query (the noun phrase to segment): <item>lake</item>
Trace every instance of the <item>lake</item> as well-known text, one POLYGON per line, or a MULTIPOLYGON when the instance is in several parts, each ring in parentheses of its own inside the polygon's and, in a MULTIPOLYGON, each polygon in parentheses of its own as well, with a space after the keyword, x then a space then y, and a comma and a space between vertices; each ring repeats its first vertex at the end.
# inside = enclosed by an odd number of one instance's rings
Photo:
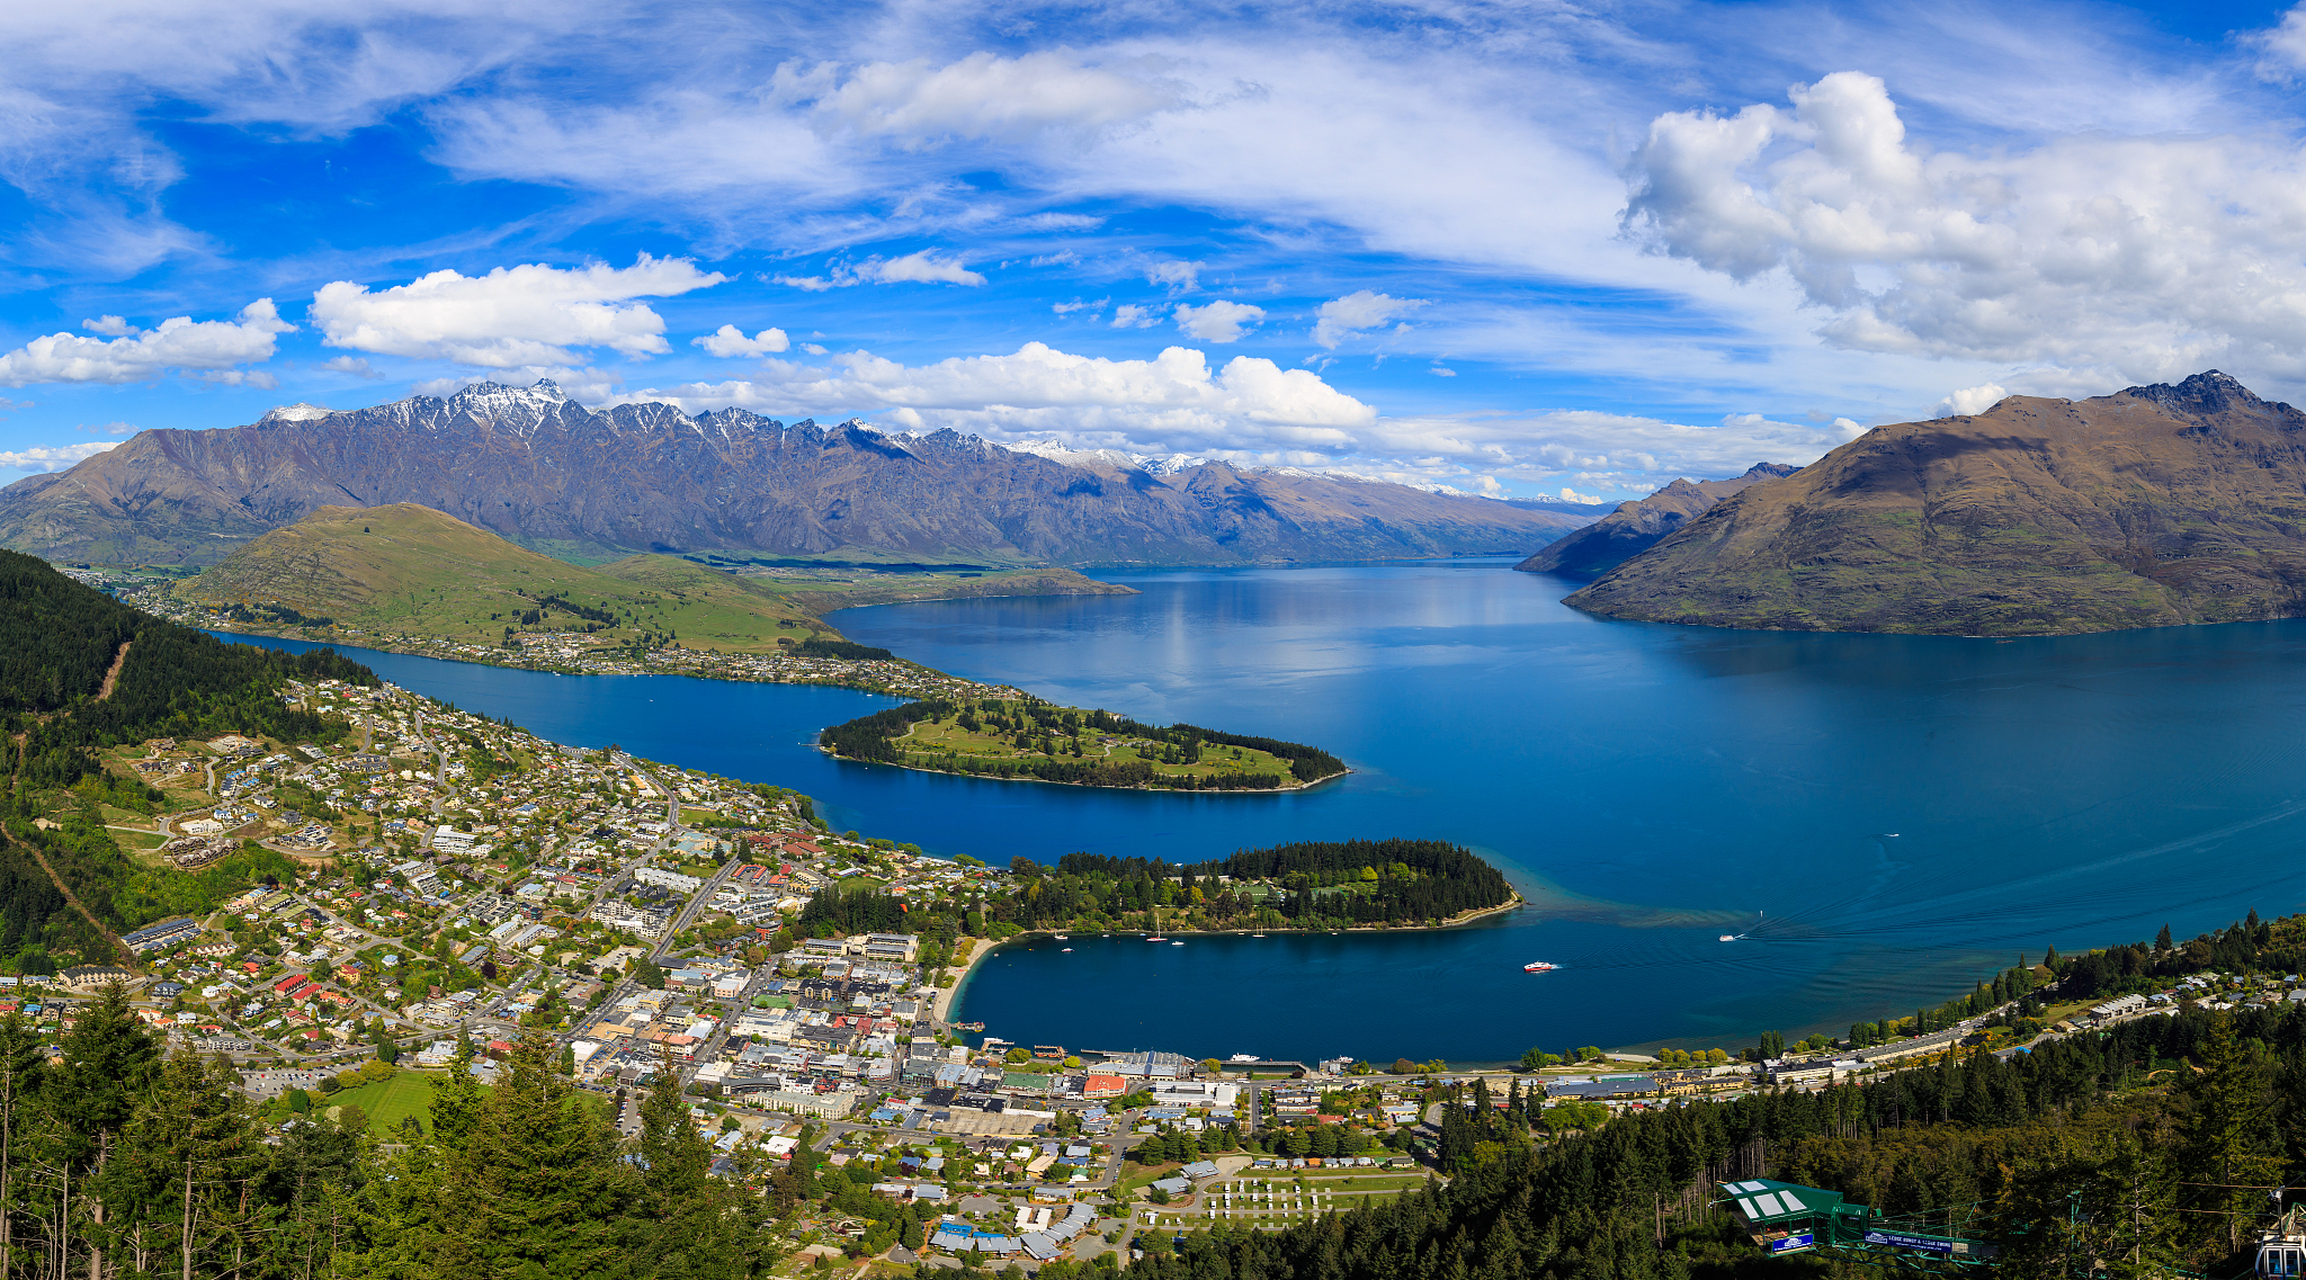
POLYGON ((1138 794, 955 778, 830 761, 807 746, 816 729, 889 703, 846 691, 649 677, 561 677, 390 655, 360 655, 394 682, 566 741, 601 745, 809 792, 836 825, 999 862, 1083 850, 1192 860, 1282 840, 1402 835, 1459 841, 1503 867, 1535 906, 1504 920, 1454 932, 1300 938, 1192 938, 1184 948, 1097 937, 1006 949, 973 977, 959 1011, 1011 1040, 1216 1053, 1498 1061, 1533 1045, 1739 1047, 1767 1028, 1799 1035, 1934 1004, 2023 955, 2147 938, 2166 921, 2181 937, 2306 899, 2306 787, 2295 770, 2306 702, 2306 621, 2011 641, 1725 632, 1591 619, 1557 603, 1574 583, 1471 560, 1374 566, 1105 573, 1141 595, 960 601, 844 611, 832 619, 850 636, 961 675, 1016 684, 1054 700, 1319 744, 1349 761, 1351 778, 1287 796, 1138 794), (1520 971, 1535 958, 1566 966, 1543 976, 1520 971))

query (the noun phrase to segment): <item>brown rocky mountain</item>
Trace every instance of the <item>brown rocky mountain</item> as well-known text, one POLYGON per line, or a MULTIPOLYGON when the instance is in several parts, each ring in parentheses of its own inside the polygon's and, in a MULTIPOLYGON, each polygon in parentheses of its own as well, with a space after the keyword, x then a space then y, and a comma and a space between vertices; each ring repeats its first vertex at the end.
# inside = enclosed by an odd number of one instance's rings
POLYGON ((638 552, 1092 564, 1248 562, 1526 553, 1584 522, 1577 517, 1394 485, 1281 469, 1238 469, 1215 460, 1172 469, 1107 454, 1037 455, 951 432, 889 436, 858 423, 786 425, 736 408, 692 416, 655 402, 588 411, 543 381, 527 389, 482 382, 445 399, 423 396, 352 412, 291 405, 247 426, 205 431, 151 430, 63 472, 30 477, 0 490, 0 544, 52 559, 109 563, 213 564, 250 539, 326 506, 419 503, 546 554, 598 560, 638 552))
POLYGON ((1748 487, 1568 599, 1575 607, 1614 617, 1744 628, 1992 635, 2059 633, 2306 615, 2306 412, 2262 399, 2216 370, 2171 385, 2146 386, 2080 401, 2011 396, 1982 414, 1876 428, 1785 480, 1748 487))
POLYGON ((1696 482, 1680 478, 1638 502, 1625 502, 1604 518, 1560 539, 1514 567, 1518 570, 1598 577, 1645 550, 1719 502, 1755 484, 1793 474, 1799 469, 1786 464, 1758 463, 1742 475, 1726 479, 1696 482))

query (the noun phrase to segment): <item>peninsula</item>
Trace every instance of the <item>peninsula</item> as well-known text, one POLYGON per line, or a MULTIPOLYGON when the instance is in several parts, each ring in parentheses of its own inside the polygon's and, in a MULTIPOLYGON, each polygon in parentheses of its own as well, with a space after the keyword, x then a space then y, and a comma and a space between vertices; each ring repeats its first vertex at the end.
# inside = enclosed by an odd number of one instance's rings
POLYGON ((1519 905, 1520 899, 1502 873, 1466 848, 1441 841, 1397 839, 1288 843, 1192 864, 1078 853, 1067 855, 1053 868, 1017 860, 1009 868, 1020 886, 1005 904, 1005 922, 1032 929, 1126 930, 1143 927, 1195 932, 1448 927, 1519 905))
POLYGON ((828 728, 820 736, 819 747, 837 758, 973 776, 1111 788, 1265 792, 1305 788, 1350 772, 1338 758, 1310 746, 1186 725, 1150 726, 1103 711, 1065 707, 1028 695, 1009 697, 941 697, 914 702, 828 728))
POLYGON ((980 686, 845 640, 821 614, 858 605, 1008 595, 1134 594, 1067 569, 976 566, 775 564, 651 554, 588 567, 544 556, 435 509, 402 502, 380 507, 323 507, 297 523, 269 530, 194 577, 134 576, 83 568, 73 574, 157 615, 188 626, 571 674, 678 674, 737 680, 835 685, 904 696, 975 693, 980 686))

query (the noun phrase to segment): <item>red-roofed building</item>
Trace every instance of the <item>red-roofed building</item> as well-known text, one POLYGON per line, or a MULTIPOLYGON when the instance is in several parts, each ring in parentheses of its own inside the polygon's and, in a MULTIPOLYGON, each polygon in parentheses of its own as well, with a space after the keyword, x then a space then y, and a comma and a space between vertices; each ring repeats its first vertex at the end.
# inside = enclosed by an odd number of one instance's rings
POLYGON ((277 994, 290 995, 293 989, 305 984, 309 981, 308 974, 299 973, 284 978, 272 985, 277 994))
POLYGON ((1121 1076, 1105 1074, 1091 1074, 1086 1079, 1083 1089, 1083 1097, 1088 1098, 1104 1098, 1125 1096, 1129 1090, 1126 1080, 1121 1076))

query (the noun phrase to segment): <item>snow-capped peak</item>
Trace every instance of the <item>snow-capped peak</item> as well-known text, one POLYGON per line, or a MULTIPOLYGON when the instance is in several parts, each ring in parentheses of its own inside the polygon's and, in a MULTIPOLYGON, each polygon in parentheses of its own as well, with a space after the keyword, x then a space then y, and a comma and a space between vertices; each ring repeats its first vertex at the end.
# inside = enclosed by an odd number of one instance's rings
POLYGON ((1132 454, 1128 456, 1137 468, 1155 476, 1166 476, 1204 465, 1210 460, 1206 457, 1195 455, 1152 455, 1132 454))
POLYGON ((268 411, 260 421, 302 422, 315 420, 334 414, 336 410, 304 402, 298 402, 293 404, 278 406, 268 411))
POLYGON ((530 387, 522 388, 486 381, 469 384, 450 397, 448 403, 452 417, 459 411, 522 435, 532 433, 547 417, 552 416, 565 404, 581 412, 551 379, 540 379, 530 387))
POLYGON ((1208 460, 1200 456, 1136 454, 1112 449, 1076 450, 1054 439, 1005 443, 997 446, 1011 452, 1035 455, 1065 465, 1078 467, 1098 463, 1119 469, 1141 471, 1154 476, 1164 476, 1202 465, 1208 460))

